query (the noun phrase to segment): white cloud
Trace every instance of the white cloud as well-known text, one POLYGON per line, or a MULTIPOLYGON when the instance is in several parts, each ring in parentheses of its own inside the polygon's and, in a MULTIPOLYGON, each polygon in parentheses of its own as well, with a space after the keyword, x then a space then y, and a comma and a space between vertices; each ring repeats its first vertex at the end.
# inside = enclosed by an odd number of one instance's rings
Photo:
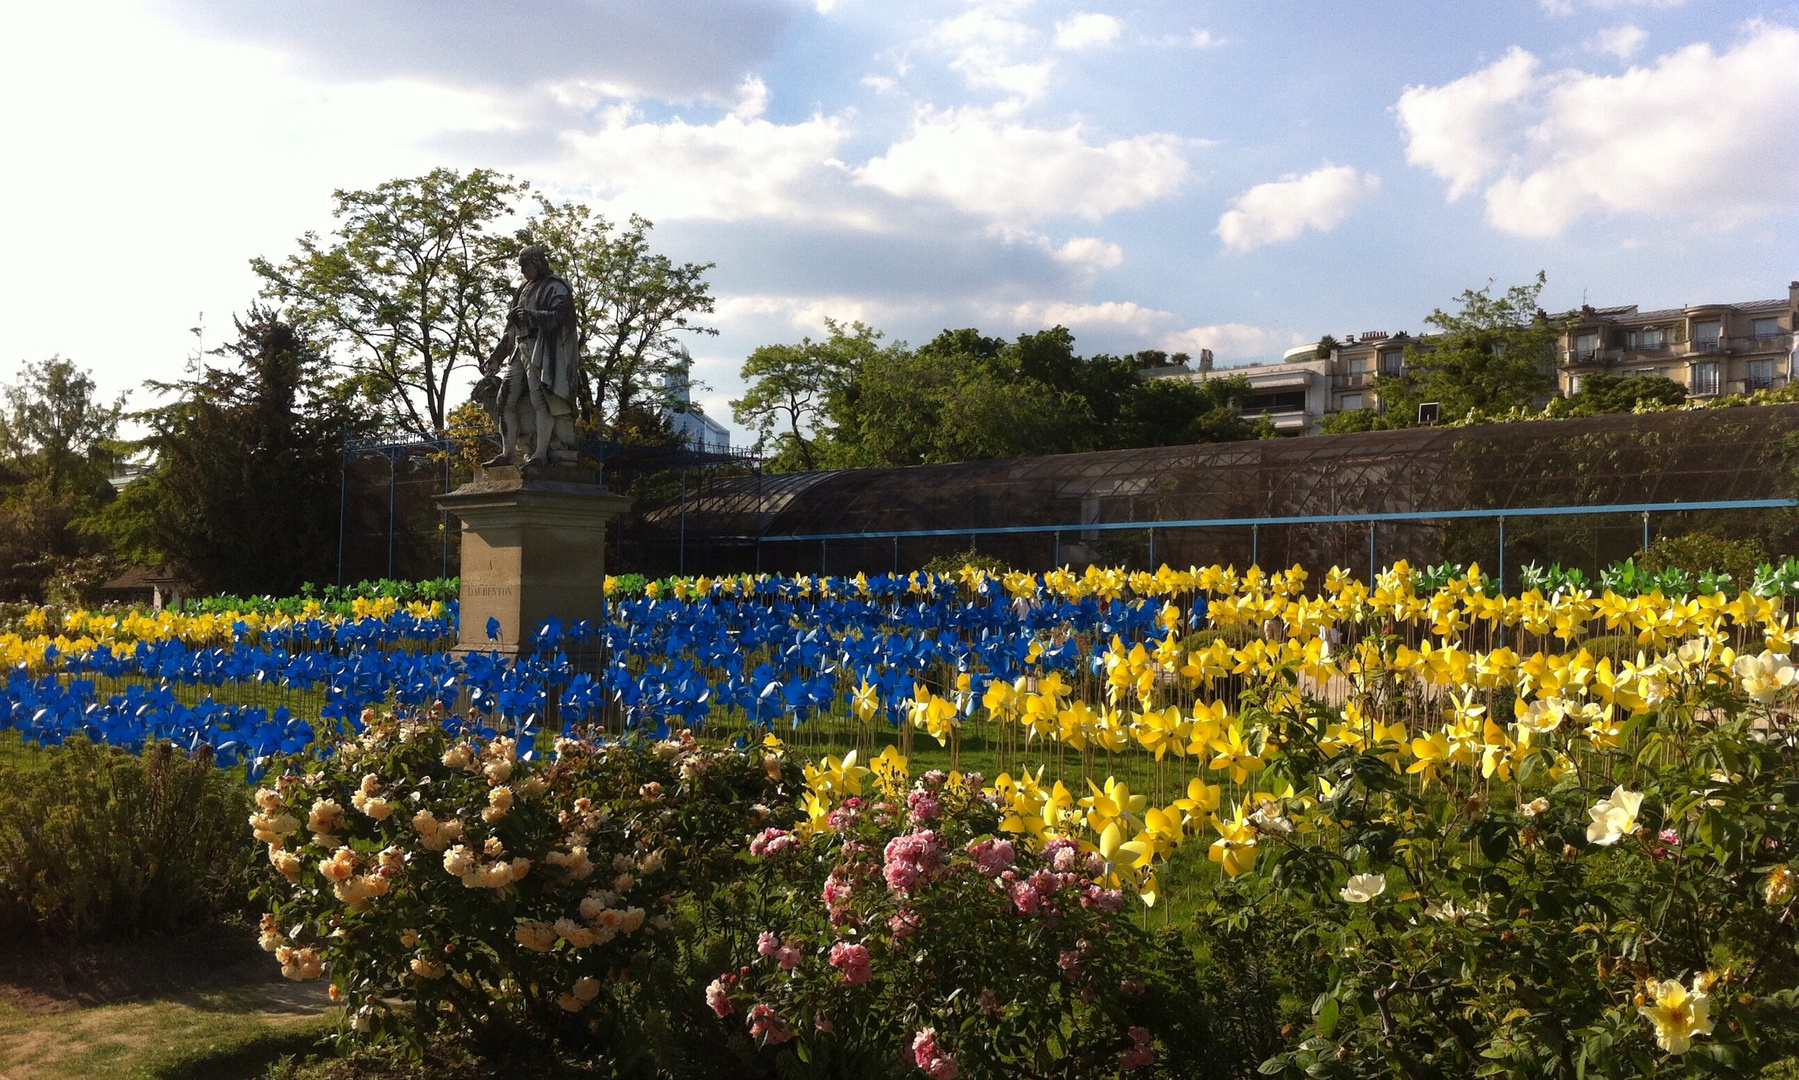
POLYGON ((1053 256, 1059 261, 1101 269, 1115 268, 1123 262, 1123 250, 1120 245, 1094 237, 1073 237, 1055 250, 1053 256))
POLYGON ((396 78, 331 84, 298 74, 273 50, 234 43, 193 40, 132 3, 86 5, 14 5, 4 9, 2 34, 15 45, 0 73, 0 141, 29 155, 33 166, 0 173, 0 200, 16 210, 0 217, 0 250, 30 254, 0 264, 0 295, 34 318, 8 318, 0 328, 0 361, 61 354, 92 370, 105 391, 134 385, 145 376, 171 377, 194 342, 187 330, 205 310, 206 347, 212 347, 258 290, 246 264, 253 255, 283 256, 299 233, 328 223, 329 193, 421 173, 444 161, 433 140, 476 132, 506 135, 516 130, 514 119, 487 94, 396 78), (101 256, 122 286, 107 289, 101 314, 68 283, 90 280, 101 256))
POLYGON ((817 115, 794 124, 777 124, 756 116, 728 115, 708 125, 677 119, 664 123, 647 122, 628 102, 603 109, 594 128, 566 132, 560 137, 566 153, 540 170, 569 189, 656 219, 703 219, 729 221, 756 218, 827 221, 864 229, 875 225, 870 211, 843 197, 850 171, 835 157, 850 128, 842 117, 817 115))
POLYGON ((1614 55, 1621 62, 1627 63, 1648 39, 1648 33, 1633 24, 1624 24, 1619 26, 1600 30, 1586 45, 1590 50, 1614 55))
POLYGON ((718 322, 729 323, 772 318, 795 330, 818 334, 827 333, 827 319, 842 323, 858 321, 872 323, 895 314, 897 310, 890 305, 873 302, 868 297, 848 296, 797 296, 766 294, 737 294, 718 298, 714 313, 718 322))
POLYGON ((745 78, 740 87, 740 100, 731 111, 731 115, 741 120, 750 120, 760 116, 765 112, 770 98, 770 91, 761 78, 752 75, 745 78))
POLYGON ((995 0, 977 0, 965 12, 932 25, 923 40, 925 45, 951 53, 948 67, 962 76, 967 86, 974 89, 995 89, 1012 96, 1016 105, 1035 100, 1044 93, 1055 64, 1051 59, 1018 59, 1014 52, 1030 47, 1039 41, 1038 31, 1014 17, 1026 4, 995 0))
POLYGON ((1228 39, 1215 35, 1209 30, 1201 28, 1185 34, 1167 34, 1152 38, 1146 37, 1139 39, 1144 44, 1165 47, 1179 47, 1201 49, 1212 49, 1228 44, 1228 39))
POLYGON ((1361 173, 1349 166, 1326 165, 1305 175, 1290 174, 1278 181, 1255 185, 1233 201, 1233 208, 1220 216, 1216 232, 1228 250, 1242 252, 1270 243, 1294 239, 1307 230, 1328 231, 1340 224, 1354 206, 1372 195, 1380 188, 1378 176, 1361 173))
POLYGON ((1517 51, 1489 69, 1439 88, 1409 88, 1399 101, 1398 113, 1409 138, 1408 159, 1449 180, 1452 199, 1484 183, 1487 221, 1504 232, 1533 237, 1556 237, 1583 217, 1595 214, 1651 214, 1729 226, 1777 209, 1799 205, 1799 150, 1785 134, 1799 124, 1799 29, 1758 21, 1747 25, 1741 43, 1723 54, 1704 43, 1691 45, 1619 75, 1601 75, 1575 70, 1536 76, 1534 58, 1517 51), (1470 121, 1458 126, 1452 121, 1459 110, 1470 121))
POLYGON ((1044 93, 1054 64, 1047 61, 1032 63, 1013 63, 1003 50, 980 46, 968 46, 948 66, 963 76, 969 88, 997 89, 1027 102, 1035 100, 1044 93))
POLYGON ((1167 335, 1160 339, 1159 346, 1171 352, 1187 352, 1196 357, 1202 349, 1211 349, 1219 361, 1253 359, 1265 357, 1280 347, 1278 335, 1260 327, 1239 323, 1226 323, 1195 327, 1167 335))
POLYGON ((1079 50, 1113 44, 1122 33, 1122 23, 1116 17, 1102 13, 1084 12, 1074 14, 1055 23, 1055 39, 1057 47, 1068 50, 1079 50))
POLYGON ((1001 317, 1008 317, 1014 326, 1038 328, 1060 325, 1075 329, 1083 327, 1102 327, 1124 331, 1137 337, 1147 337, 1162 330, 1174 317, 1171 313, 1142 306, 1134 302, 1108 301, 1097 303, 1053 302, 1025 302, 994 312, 1001 317))
POLYGON ((1172 194, 1185 182, 1191 169, 1183 153, 1186 141, 1167 134, 1148 134, 1101 143, 1090 143, 1079 124, 1059 129, 1036 128, 998 119, 983 109, 921 111, 908 136, 865 165, 859 177, 863 182, 904 198, 938 198, 957 208, 1012 226, 1049 218, 1076 217, 1097 220, 1119 210, 1140 206, 1172 194))
POLYGON ((1520 101, 1532 87, 1537 61, 1532 55, 1515 46, 1500 60, 1482 70, 1439 87, 1407 87, 1395 107, 1407 138, 1406 161, 1425 167, 1450 183, 1448 195, 1452 202, 1472 190, 1483 177, 1505 160, 1507 149, 1502 142, 1503 133, 1517 126, 1520 101))
POLYGON ((1202 348, 1212 350, 1216 359, 1227 361, 1262 358, 1281 348, 1279 335, 1264 328, 1242 323, 1217 324, 1179 329, 1179 318, 1173 313, 1127 301, 1109 301, 1094 303, 1036 301, 986 308, 985 317, 1009 320, 1014 327, 1033 329, 1061 325, 1077 331, 1083 328, 1134 338, 1141 344, 1197 356, 1202 348))

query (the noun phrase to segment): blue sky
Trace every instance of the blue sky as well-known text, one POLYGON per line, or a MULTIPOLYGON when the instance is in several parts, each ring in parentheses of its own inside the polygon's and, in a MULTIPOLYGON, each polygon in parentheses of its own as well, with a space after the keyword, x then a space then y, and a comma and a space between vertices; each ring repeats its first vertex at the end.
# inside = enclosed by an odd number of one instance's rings
POLYGON ((432 2, 428 0, 100 0, 10 8, 1 18, 0 133, 13 148, 0 241, 19 257, 0 270, 0 360, 69 355, 114 389, 178 373, 196 337, 214 345, 255 292, 245 261, 285 253, 302 230, 329 228, 329 192, 444 165, 497 167, 618 216, 642 211, 671 255, 714 262, 720 335, 693 343, 708 410, 726 420, 741 358, 758 344, 818 333, 825 317, 858 318, 915 343, 950 325, 1009 335, 1063 322, 1086 351, 1212 347, 1223 363, 1269 358, 1324 333, 1411 329, 1465 287, 1548 272, 1550 303, 1671 305, 1780 296, 1799 269, 1799 4, 1662 0, 1380 3, 743 0, 432 2))

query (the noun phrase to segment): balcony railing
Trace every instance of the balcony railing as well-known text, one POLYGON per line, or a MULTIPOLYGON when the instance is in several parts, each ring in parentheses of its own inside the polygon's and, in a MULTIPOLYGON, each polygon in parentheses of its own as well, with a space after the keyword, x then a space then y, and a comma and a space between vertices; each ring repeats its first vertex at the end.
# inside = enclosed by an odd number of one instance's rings
POLYGON ((1695 339, 1688 343, 1689 351, 1695 353, 1712 353, 1717 352, 1724 348, 1723 339, 1695 339))
POLYGON ((1785 332, 1769 335, 1748 335, 1726 339, 1728 348, 1734 351, 1746 352, 1767 351, 1786 351, 1792 343, 1792 334, 1785 332))
POLYGON ((1332 375, 1332 389, 1337 391, 1369 388, 1375 385, 1377 376, 1371 372, 1352 372, 1332 375))
POLYGON ((1761 390, 1777 389, 1787 385, 1788 376, 1778 374, 1770 376, 1750 377, 1740 380, 1734 380, 1726 383, 1726 392, 1732 394, 1746 394, 1761 390))

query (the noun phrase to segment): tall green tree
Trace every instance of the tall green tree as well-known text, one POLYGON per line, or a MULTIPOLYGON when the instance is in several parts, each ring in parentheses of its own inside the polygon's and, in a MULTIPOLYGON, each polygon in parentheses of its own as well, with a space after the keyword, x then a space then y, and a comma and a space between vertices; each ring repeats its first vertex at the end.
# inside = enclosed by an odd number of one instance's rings
POLYGON ((1419 402, 1439 402, 1444 420, 1458 419, 1471 413, 1496 415, 1532 405, 1554 393, 1556 386, 1557 342, 1565 324, 1546 315, 1537 304, 1547 276, 1540 271, 1533 282, 1511 287, 1495 296, 1492 283, 1481 289, 1463 290, 1454 311, 1436 309, 1425 321, 1437 329, 1407 349, 1405 374, 1377 379, 1376 389, 1391 424, 1414 423, 1419 402))
POLYGON ((816 469, 821 464, 823 451, 818 440, 829 437, 830 409, 864 365, 881 352, 881 333, 857 321, 847 325, 826 319, 827 338, 819 342, 805 336, 798 344, 772 344, 755 349, 745 361, 740 373, 747 386, 744 396, 731 402, 734 420, 756 432, 765 446, 772 447, 771 466, 779 471, 816 469))
POLYGON ((263 283, 263 295, 285 307, 288 318, 318 338, 348 370, 350 383, 376 407, 383 422, 420 438, 441 433, 462 389, 454 376, 485 359, 497 340, 511 296, 507 278, 517 276, 509 263, 521 246, 518 237, 494 228, 514 211, 527 186, 494 171, 438 168, 420 177, 391 180, 366 191, 334 191, 336 227, 327 239, 310 231, 298 240, 298 252, 279 262, 257 257, 250 264, 263 283))
POLYGON ((114 495, 108 476, 120 457, 116 436, 124 398, 102 399, 89 372, 58 356, 48 360, 23 363, 15 380, 0 388, 4 409, 0 416, 0 600, 43 600, 47 580, 76 561, 96 554, 102 546, 81 530, 82 521, 105 506, 114 495))
POLYGON ((1039 347, 1055 353, 1066 331, 1059 328, 1009 342, 968 329, 947 330, 916 350, 896 346, 864 358, 845 385, 829 399, 832 427, 826 463, 841 466, 893 466, 1055 453, 1080 445, 1092 427, 1091 413, 1080 396, 1025 373, 1025 357, 1039 347))
POLYGON ((633 426, 635 404, 662 405, 658 396, 663 376, 687 360, 678 340, 681 334, 715 335, 717 330, 694 321, 713 312, 715 303, 705 276, 714 264, 680 263, 652 250, 649 241, 650 221, 633 214, 622 228, 580 203, 541 200, 525 231, 525 238, 548 247, 555 272, 567 279, 574 293, 586 382, 581 388, 579 423, 587 427, 611 429, 615 434, 633 426))
POLYGON ((94 527, 134 560, 172 563, 185 578, 203 590, 242 594, 292 594, 303 582, 328 577, 336 557, 339 472, 343 434, 369 430, 373 423, 351 394, 337 381, 323 352, 271 309, 256 306, 236 322, 237 340, 215 352, 194 376, 177 382, 148 384, 173 400, 135 415, 151 429, 140 445, 155 456, 154 470, 129 484, 118 499, 97 517, 94 527))

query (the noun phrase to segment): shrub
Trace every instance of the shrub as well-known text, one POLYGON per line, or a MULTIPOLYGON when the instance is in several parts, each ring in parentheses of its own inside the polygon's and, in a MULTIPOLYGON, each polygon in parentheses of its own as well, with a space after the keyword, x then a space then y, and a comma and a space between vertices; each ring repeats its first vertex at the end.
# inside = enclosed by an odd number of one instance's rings
POLYGON ((36 752, 27 763, 0 763, 0 929, 28 929, 59 938, 93 938, 182 928, 243 910, 248 892, 250 846, 241 825, 249 810, 249 793, 240 780, 215 767, 209 750, 185 756, 167 742, 151 745, 140 756, 75 737, 56 747, 36 752))
POLYGON ((957 1077, 1147 1075, 1212 1076, 1191 958, 1176 935, 1154 936, 1131 921, 1140 904, 1119 887, 1143 852, 1129 845, 1084 850, 1073 840, 1003 833, 998 795, 982 795, 979 777, 929 772, 909 788, 889 756, 874 779, 850 760, 827 759, 815 770, 807 820, 793 832, 766 829, 751 846, 762 915, 756 942, 708 987, 708 1000, 734 1038, 760 1047, 782 1076, 810 1066, 816 1075, 957 1077))
POLYGON ((1766 553, 1760 542, 1753 538, 1731 540, 1706 531, 1699 531, 1676 537, 1659 537, 1641 559, 1642 567, 1653 572, 1672 568, 1683 570, 1697 578, 1701 575, 1728 575, 1728 583, 1738 590, 1747 589, 1755 581, 1757 567, 1767 559, 1766 553))
POLYGON ((345 1002, 349 1031, 358 1039, 397 1038, 417 1046, 446 1035, 488 1049, 549 1044, 593 1054, 621 1073, 649 1072, 694 1056, 695 1039, 705 1045, 703 978, 691 975, 693 957, 676 925, 738 874, 736 854, 752 829, 791 820, 789 791, 798 781, 778 760, 734 750, 702 748, 690 738, 655 743, 558 740, 553 763, 508 738, 458 738, 431 716, 378 717, 370 712, 363 735, 330 741, 298 771, 285 773, 256 793, 255 835, 267 844, 270 865, 262 939, 291 979, 330 978, 332 998, 345 1002))
POLYGON ((953 578, 966 567, 978 569, 993 577, 1002 577, 1010 570, 1009 566, 997 556, 980 552, 975 548, 964 551, 933 557, 921 568, 924 572, 953 578))

